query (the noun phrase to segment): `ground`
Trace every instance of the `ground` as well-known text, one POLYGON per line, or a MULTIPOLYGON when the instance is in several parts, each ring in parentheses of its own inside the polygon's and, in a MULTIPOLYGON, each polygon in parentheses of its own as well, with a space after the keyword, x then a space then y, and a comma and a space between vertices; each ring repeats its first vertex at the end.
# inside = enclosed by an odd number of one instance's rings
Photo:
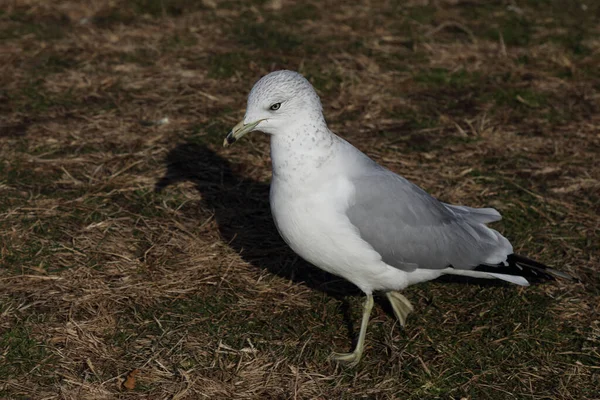
POLYGON ((269 1, 97 0, 89 1, 10 0, 0 10, 0 399, 49 399, 297 399, 600 399, 600 374, 600 220, 600 2, 548 0, 269 1), (375 305, 363 361, 353 370, 329 360, 331 351, 350 351, 356 338, 363 298, 357 288, 300 261, 278 237, 267 206, 270 169, 268 138, 253 133, 229 149, 220 147, 224 137, 243 115, 247 93, 260 76, 279 68, 297 69, 312 81, 321 96, 330 127, 380 163, 410 179, 448 203, 496 207, 505 218, 494 226, 514 242, 515 250, 578 277, 581 282, 556 281, 526 288, 469 281, 437 281, 411 287, 403 293, 416 305, 403 330, 382 298, 375 305))

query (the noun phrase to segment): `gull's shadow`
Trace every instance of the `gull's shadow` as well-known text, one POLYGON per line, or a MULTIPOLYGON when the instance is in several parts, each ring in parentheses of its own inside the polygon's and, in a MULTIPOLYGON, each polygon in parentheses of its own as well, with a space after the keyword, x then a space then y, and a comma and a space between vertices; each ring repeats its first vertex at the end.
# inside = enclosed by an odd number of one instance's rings
POLYGON ((280 237, 272 220, 269 202, 269 184, 256 181, 243 176, 243 166, 236 166, 203 145, 187 142, 179 145, 169 152, 166 159, 167 173, 155 186, 156 191, 160 191, 170 185, 183 181, 193 182, 202 199, 203 206, 213 212, 222 240, 226 243, 246 261, 254 266, 295 282, 302 282, 311 288, 326 293, 342 302, 342 311, 347 328, 353 337, 354 331, 349 304, 345 297, 363 295, 358 288, 345 280, 327 273, 311 265, 295 255, 280 237))

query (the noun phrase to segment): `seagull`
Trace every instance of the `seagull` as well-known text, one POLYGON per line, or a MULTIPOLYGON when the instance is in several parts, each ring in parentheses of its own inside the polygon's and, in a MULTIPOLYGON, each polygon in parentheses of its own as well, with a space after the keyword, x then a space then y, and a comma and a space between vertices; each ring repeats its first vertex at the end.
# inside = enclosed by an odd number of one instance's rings
POLYGON ((373 292, 384 292, 391 305, 395 316, 403 327, 414 306, 399 292, 411 285, 435 279, 445 274, 496 279, 527 287, 530 280, 561 278, 572 279, 569 275, 522 256, 514 254, 512 245, 503 235, 485 225, 502 219, 500 213, 492 208, 474 208, 443 203, 403 177, 378 164, 348 142, 330 131, 325 120, 320 99, 310 82, 297 72, 282 69, 262 77, 250 90, 244 119, 226 135, 224 146, 228 146, 250 132, 260 131, 269 135, 272 164, 272 182, 270 188, 270 206, 275 224, 281 236, 294 252, 310 263, 332 274, 346 279, 362 290, 366 296, 358 340, 352 353, 333 353, 333 359, 355 366, 362 358, 368 322, 374 302, 373 292))

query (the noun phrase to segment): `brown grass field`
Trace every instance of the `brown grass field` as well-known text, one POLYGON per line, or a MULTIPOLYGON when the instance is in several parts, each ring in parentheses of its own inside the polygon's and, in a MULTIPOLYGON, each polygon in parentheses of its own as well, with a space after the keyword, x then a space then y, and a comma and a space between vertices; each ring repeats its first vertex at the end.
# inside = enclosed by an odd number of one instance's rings
POLYGON ((563 0, 254 1, 112 0, 77 1, 3 0, 0 7, 0 399, 600 399, 600 1, 563 0), (355 287, 302 262, 281 241, 271 220, 268 202, 270 167, 268 137, 255 133, 227 150, 220 147, 225 134, 243 115, 248 92, 259 77, 280 68, 296 69, 310 79, 320 93, 330 127, 383 165, 407 177, 447 203, 497 207, 505 218, 493 226, 513 241, 516 251, 579 277, 580 283, 558 281, 525 288, 488 282, 445 280, 410 287, 404 294, 416 305, 404 330, 398 326, 388 305, 379 298, 369 327, 365 357, 355 369, 330 361, 331 350, 348 351, 356 338, 363 297, 355 287))

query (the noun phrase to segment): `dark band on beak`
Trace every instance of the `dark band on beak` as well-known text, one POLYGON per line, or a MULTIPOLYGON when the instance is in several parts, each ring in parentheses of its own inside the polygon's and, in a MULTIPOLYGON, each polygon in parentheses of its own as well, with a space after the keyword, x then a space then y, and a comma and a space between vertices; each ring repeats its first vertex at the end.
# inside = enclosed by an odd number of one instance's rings
POLYGON ((232 144, 242 137, 246 134, 254 130, 261 121, 264 121, 264 119, 262 119, 246 124, 244 124, 243 120, 234 127, 228 134, 224 140, 223 145, 228 146, 232 144))
POLYGON ((229 133, 226 137, 226 141, 228 145, 234 144, 233 143, 237 140, 233 134, 231 133, 229 133))

